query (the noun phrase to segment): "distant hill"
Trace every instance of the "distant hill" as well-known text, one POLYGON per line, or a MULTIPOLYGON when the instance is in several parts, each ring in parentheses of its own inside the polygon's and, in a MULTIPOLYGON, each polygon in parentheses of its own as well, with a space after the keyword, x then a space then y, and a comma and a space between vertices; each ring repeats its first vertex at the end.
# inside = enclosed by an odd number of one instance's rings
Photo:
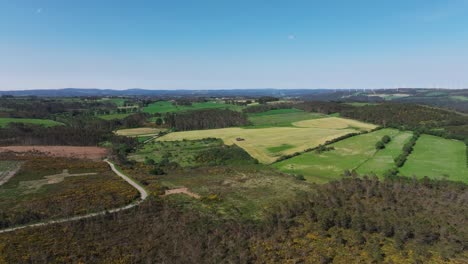
POLYGON ((218 97, 227 96, 269 96, 288 97, 309 95, 324 94, 332 92, 334 90, 322 89, 227 89, 205 90, 157 90, 135 89, 120 90, 106 89, 93 89, 71 88, 65 88, 63 89, 47 89, 29 90, 7 91, 0 91, 0 95, 27 96, 54 97, 96 96, 203 96, 207 97, 214 96, 218 97))

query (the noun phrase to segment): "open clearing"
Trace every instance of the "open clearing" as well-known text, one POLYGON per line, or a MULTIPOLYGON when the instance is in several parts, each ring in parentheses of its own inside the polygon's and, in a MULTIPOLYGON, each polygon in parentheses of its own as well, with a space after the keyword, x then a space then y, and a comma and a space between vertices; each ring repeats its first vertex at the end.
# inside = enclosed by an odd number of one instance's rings
POLYGON ((157 134, 162 131, 165 131, 166 129, 153 128, 149 127, 144 127, 140 128, 122 129, 115 131, 115 134, 122 136, 134 137, 138 137, 153 136, 157 134))
POLYGON ((421 178, 425 176, 435 179, 442 179, 444 178, 455 181, 462 181, 468 183, 468 171, 467 164, 466 147, 464 143, 460 141, 446 139, 429 135, 422 135, 417 141, 413 151, 409 156, 407 161, 400 171, 401 174, 407 176, 416 176, 417 178, 421 178))
POLYGON ((175 105, 169 101, 159 101, 149 105, 143 109, 143 111, 151 114, 158 113, 163 113, 183 111, 193 110, 206 109, 225 109, 225 108, 233 110, 240 111, 243 107, 235 105, 230 104, 226 104, 222 102, 218 102, 212 101, 206 102, 194 103, 190 106, 179 105, 175 105))
POLYGON ((151 141, 136 150, 136 152, 129 155, 129 159, 140 162, 144 162, 146 158, 152 159, 158 163, 165 157, 171 161, 176 162, 182 166, 194 166, 199 164, 195 160, 196 156, 200 153, 207 150, 219 148, 223 147, 223 142, 218 139, 207 139, 203 140, 172 141, 151 141))
POLYGON ((369 130, 375 128, 376 126, 352 120, 334 117, 324 118, 297 122, 293 123, 296 127, 277 127, 253 129, 235 128, 214 129, 178 132, 170 133, 156 140, 160 141, 193 140, 207 138, 220 138, 228 145, 236 144, 244 149, 253 157, 264 163, 272 163, 281 156, 303 151, 308 148, 312 148, 324 143, 329 140, 351 133, 359 132, 363 130, 369 130))
POLYGON ((284 161, 274 164, 275 167, 285 172, 297 174, 302 174, 309 181, 320 183, 324 183, 332 180, 341 178, 345 170, 357 169, 358 173, 367 174, 374 173, 379 174, 393 167, 393 158, 400 154, 404 143, 411 137, 411 132, 403 132, 393 129, 382 129, 370 133, 356 136, 337 142, 331 145, 335 148, 334 150, 326 151, 319 154, 315 152, 308 152, 284 161), (374 144, 385 135, 389 135, 392 139, 385 149, 377 152, 374 144))
POLYGON ((57 122, 53 120, 43 119, 38 119, 18 118, 0 118, 0 127, 6 127, 8 124, 13 123, 25 123, 30 124, 41 125, 46 127, 50 127, 54 126, 63 125, 63 123, 57 122))
POLYGON ((49 156, 58 157, 79 158, 95 160, 101 160, 107 156, 107 149, 99 147, 58 146, 6 146, 4 147, 0 147, 0 153, 5 152, 14 152, 18 153, 35 152, 43 154, 49 156))
POLYGON ((218 214, 231 217, 237 217, 247 219, 261 219, 269 209, 283 203, 286 203, 295 197, 311 190, 310 184, 282 174, 267 166, 259 165, 253 166, 244 166, 227 168, 214 168, 208 169, 204 168, 192 169, 190 173, 180 172, 177 174, 159 176, 162 185, 176 190, 182 187, 189 188, 190 192, 199 195, 205 202, 201 203, 197 200, 185 195, 176 195, 166 196, 166 199, 171 199, 180 200, 190 205, 190 208, 197 208, 204 211, 209 210, 218 214))

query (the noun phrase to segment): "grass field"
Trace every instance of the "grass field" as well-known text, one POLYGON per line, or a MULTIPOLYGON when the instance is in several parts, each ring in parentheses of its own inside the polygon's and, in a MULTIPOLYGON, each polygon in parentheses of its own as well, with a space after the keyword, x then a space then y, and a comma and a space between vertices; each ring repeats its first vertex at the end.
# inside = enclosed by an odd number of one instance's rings
POLYGON ((244 107, 235 105, 227 104, 220 102, 213 102, 215 101, 197 103, 193 103, 192 106, 177 106, 173 104, 169 101, 158 101, 147 106, 143 108, 143 111, 151 114, 158 113, 163 113, 183 111, 193 110, 206 109, 225 109, 225 108, 233 110, 239 111, 244 107))
POLYGON ((402 153, 402 149, 405 143, 409 141, 412 136, 412 132, 400 132, 392 137, 392 141, 386 145, 385 149, 379 150, 372 158, 368 160, 355 170, 361 175, 375 174, 381 177, 385 171, 394 167, 394 159, 398 157, 402 153))
POLYGON ((24 123, 40 125, 47 127, 57 126, 59 125, 63 125, 63 123, 57 122, 52 120, 44 119, 37 119, 17 118, 0 118, 0 127, 5 127, 10 123, 24 123))
POLYGON ((124 104, 126 100, 127 99, 119 98, 102 98, 101 101, 106 102, 110 102, 114 104, 119 107, 124 106, 124 104))
POLYGON ((468 184, 468 171, 467 164, 466 147, 464 143, 460 141, 446 139, 429 135, 422 135, 417 141, 413 151, 409 156, 407 161, 404 166, 400 169, 400 174, 407 176, 415 176, 419 178, 426 176, 435 179, 448 179, 456 181, 462 181, 468 184))
POLYGON ((468 97, 466 96, 449 96, 450 99, 461 101, 468 101, 468 97))
POLYGON ((364 123, 352 120, 334 117, 302 121, 293 123, 294 127, 276 127, 252 129, 236 128, 231 128, 191 131, 179 132, 170 133, 158 139, 160 141, 172 141, 186 139, 190 140, 207 138, 210 137, 223 139, 224 143, 228 145, 236 144, 244 149, 253 157, 264 163, 272 163, 281 156, 305 150, 305 149, 315 147, 337 137, 363 130, 375 128, 374 125, 364 123), (238 141, 237 138, 242 138, 242 141, 238 141), (289 145, 285 148, 285 144, 289 145))
POLYGON ((152 136, 157 134, 162 131, 165 131, 166 129, 155 128, 147 127, 144 127, 140 128, 122 129, 115 131, 115 134, 122 136, 135 137, 143 137, 152 136))
POLYGON ((322 114, 316 113, 311 113, 296 109, 292 109, 284 109, 272 110, 260 113, 249 114, 248 119, 253 125, 245 128, 251 128, 274 127, 293 127, 292 123, 294 122, 311 119, 322 118, 327 116, 322 114))
POLYGON ((393 129, 382 129, 370 133, 356 136, 331 144, 336 149, 319 153, 313 152, 305 153, 287 160, 276 163, 273 166, 285 172, 296 174, 302 174, 309 181, 319 183, 325 183, 331 180, 340 179, 345 170, 357 169, 358 173, 367 174, 374 173, 379 174, 393 167, 393 158, 400 154, 403 144, 411 137, 411 133, 407 132, 403 132, 393 129), (393 140, 388 144, 384 150, 377 152, 374 144, 381 139, 385 134, 391 136, 393 140))
POLYGON ((182 166, 193 166, 198 165, 195 161, 196 155, 202 151, 223 146, 223 142, 218 139, 206 139, 204 140, 170 141, 153 141, 146 144, 140 148, 133 154, 129 155, 129 159, 131 159, 140 162, 144 162, 146 158, 152 159, 159 163, 165 156, 172 162, 176 162, 182 166))
POLYGON ((128 203, 135 199, 138 195, 137 191, 117 176, 110 170, 108 165, 101 161, 96 161, 46 157, 28 157, 22 156, 9 158, 16 162, 24 162, 20 170, 10 180, 0 187, 0 225, 7 226, 36 222, 40 220, 68 216, 90 212, 98 211, 123 205, 128 203), (67 174, 77 174, 88 173, 84 176, 58 177, 60 173, 67 174))

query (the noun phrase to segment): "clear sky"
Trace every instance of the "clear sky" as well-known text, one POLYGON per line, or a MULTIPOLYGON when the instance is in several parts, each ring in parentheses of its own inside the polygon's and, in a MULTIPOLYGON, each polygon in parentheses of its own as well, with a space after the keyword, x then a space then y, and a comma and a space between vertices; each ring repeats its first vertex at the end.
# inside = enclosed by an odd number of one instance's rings
POLYGON ((245 0, 146 0, 121 1, 117 0, 0 0, 0 90, 77 87, 82 88, 212 89, 217 88, 356 88, 431 87, 468 88, 468 0, 309 0, 305 1, 245 0))

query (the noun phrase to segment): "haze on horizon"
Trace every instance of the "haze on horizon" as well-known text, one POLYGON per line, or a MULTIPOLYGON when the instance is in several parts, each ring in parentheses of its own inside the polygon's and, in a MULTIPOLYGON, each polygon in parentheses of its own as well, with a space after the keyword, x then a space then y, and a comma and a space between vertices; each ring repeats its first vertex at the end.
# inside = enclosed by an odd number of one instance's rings
POLYGON ((43 0, 33 1, 0 1, 0 90, 64 88, 68 87, 125 89, 129 88, 164 89, 297 88, 392 88, 397 87, 468 88, 468 15, 468 0, 406 0, 384 1, 361 0, 299 1, 208 1, 204 0, 172 1, 93 1, 89 0, 75 1, 43 0))

